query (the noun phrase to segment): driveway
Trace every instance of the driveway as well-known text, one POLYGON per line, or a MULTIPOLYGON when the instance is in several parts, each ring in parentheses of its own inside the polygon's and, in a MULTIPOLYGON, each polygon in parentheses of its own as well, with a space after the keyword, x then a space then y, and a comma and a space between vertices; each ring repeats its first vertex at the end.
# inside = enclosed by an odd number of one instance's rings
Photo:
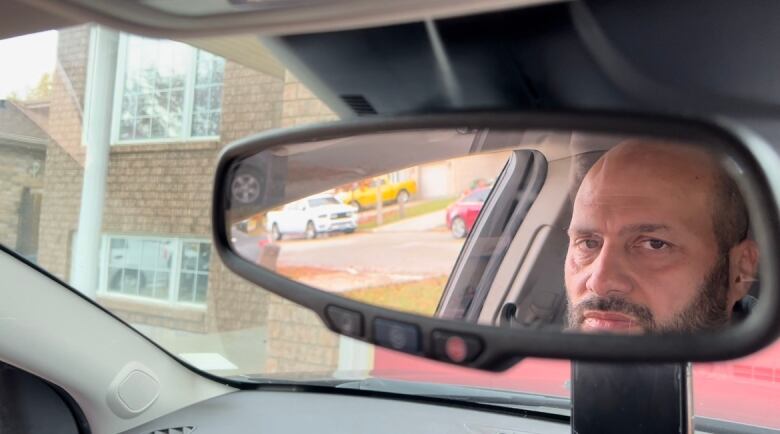
POLYGON ((402 220, 397 222, 384 225, 373 230, 373 232, 385 233, 390 232, 422 232, 434 230, 438 228, 443 228, 446 224, 446 209, 440 210, 419 216, 402 220))
POLYGON ((463 245, 463 240, 454 239, 448 232, 442 231, 412 232, 384 232, 361 233, 310 240, 292 240, 279 242, 278 266, 303 266, 343 270, 364 271, 418 275, 420 276, 449 274, 463 245))
MULTIPOLYGON (((326 235, 313 240, 297 239, 285 239, 276 243, 279 248, 277 267, 309 267, 345 271, 353 274, 357 272, 388 273, 419 276, 438 276, 450 273, 463 245, 463 239, 455 239, 444 229, 445 209, 379 227, 367 232, 344 235, 340 234, 326 235)), ((265 240, 266 236, 256 236, 233 229, 232 234, 234 248, 244 257, 256 262, 261 252, 260 242, 265 240)))

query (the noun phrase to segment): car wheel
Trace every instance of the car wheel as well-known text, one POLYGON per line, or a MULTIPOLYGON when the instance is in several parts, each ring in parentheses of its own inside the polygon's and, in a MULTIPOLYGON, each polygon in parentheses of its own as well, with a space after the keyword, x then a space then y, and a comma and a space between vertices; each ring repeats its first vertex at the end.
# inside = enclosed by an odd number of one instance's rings
POLYGON ((350 202, 349 205, 355 208, 359 211, 362 211, 363 209, 360 204, 359 202, 353 200, 353 201, 350 202))
POLYGON ((407 190, 402 190, 400 191, 399 191, 396 197, 396 202, 399 203, 407 203, 409 199, 410 196, 407 190))
POLYGON ((345 234, 350 234, 355 232, 355 229, 347 229, 345 230, 344 231, 345 234))
POLYGON ((456 238, 464 238, 467 234, 467 230, 465 222, 461 217, 455 217, 451 223, 451 231, 452 235, 456 238))
POLYGON ((277 241, 281 240, 282 236, 282 235, 277 224, 275 222, 272 226, 271 232, 272 240, 277 241))
POLYGON ((313 222, 309 221, 306 226, 305 235, 306 239, 313 239, 317 237, 317 232, 313 222))

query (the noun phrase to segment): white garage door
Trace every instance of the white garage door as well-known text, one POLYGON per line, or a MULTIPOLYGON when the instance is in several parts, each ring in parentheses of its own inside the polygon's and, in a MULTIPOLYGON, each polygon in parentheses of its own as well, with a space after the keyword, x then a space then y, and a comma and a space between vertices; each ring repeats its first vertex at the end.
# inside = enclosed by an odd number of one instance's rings
POLYGON ((444 163, 428 165, 421 167, 419 191, 422 198, 428 198, 445 197, 451 195, 450 176, 451 172, 447 162, 444 163))

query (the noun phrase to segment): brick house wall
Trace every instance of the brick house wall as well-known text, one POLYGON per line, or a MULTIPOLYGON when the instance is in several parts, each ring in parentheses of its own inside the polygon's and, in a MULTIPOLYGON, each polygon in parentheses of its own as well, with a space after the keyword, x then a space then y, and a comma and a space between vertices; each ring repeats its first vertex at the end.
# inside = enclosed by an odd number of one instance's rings
MULTIPOLYGON (((339 355, 339 336, 329 331, 315 314, 273 294, 268 294, 268 339, 265 371, 270 372, 328 372, 337 368, 339 355)), ((293 126, 337 120, 337 116, 288 71, 285 76, 284 91, 284 101, 281 118, 283 127, 293 126)))
MULTIPOLYGON (((288 72, 283 79, 258 72, 229 60, 224 63, 220 134, 219 142, 199 141, 113 145, 110 150, 102 233, 114 235, 135 235, 211 239, 210 205, 213 179, 203 175, 213 170, 219 151, 232 141, 266 129, 337 119, 330 110, 288 72)), ((178 350, 177 342, 201 334, 208 342, 208 350, 230 355, 233 360, 247 359, 242 353, 249 353, 262 362, 257 368, 265 372, 322 371, 334 370, 338 361, 339 336, 327 331, 316 316, 241 279, 225 268, 212 248, 209 267, 207 299, 203 307, 163 303, 98 293, 98 302, 125 320, 164 342, 165 346, 178 350), (266 339, 256 348, 247 349, 235 337, 243 334, 254 339, 266 339), (217 343, 209 337, 216 334, 224 337, 217 343)), ((67 282, 70 276, 72 242, 78 221, 85 149, 82 145, 82 122, 90 30, 88 25, 60 31, 59 35, 58 68, 54 76, 49 131, 55 142, 46 156, 47 170, 43 181, 44 195, 40 233, 42 245, 47 246, 40 258, 41 265, 67 282)))
POLYGON ((269 295, 268 302, 268 339, 266 347, 266 360, 264 372, 273 373, 296 372, 316 372, 325 374, 336 369, 338 364, 340 337, 326 328, 317 315, 310 311, 274 295, 269 295))
MULTIPOLYGON (((203 175, 213 170, 219 150, 228 143, 252 133, 278 127, 284 122, 297 124, 311 122, 312 115, 328 120, 335 117, 291 76, 282 79, 257 72, 228 60, 224 69, 220 142, 199 141, 111 146, 102 232, 107 234, 210 238, 210 207, 212 178, 203 175), (296 103, 285 110, 283 98, 285 91, 296 103)), ((203 309, 100 294, 97 301, 125 320, 160 336, 169 334, 166 330, 179 330, 196 334, 233 333, 264 327, 276 338, 267 340, 268 366, 275 370, 332 369, 337 358, 335 340, 320 337, 327 334, 318 319, 308 312, 258 289, 226 269, 213 251, 209 268, 207 301, 203 309), (313 352, 300 345, 307 343, 313 345, 325 342, 313 352), (268 321, 271 315, 279 321, 268 321)), ((89 26, 61 30, 59 37, 58 59, 59 67, 54 77, 49 132, 57 141, 47 156, 48 169, 44 181, 45 193, 40 233, 47 251, 41 258, 42 265, 64 280, 69 278, 71 246, 78 219, 85 150, 81 142, 81 123, 85 89, 89 26)), ((230 353, 232 349, 224 343, 219 352, 230 353)))
POLYGON ((225 66, 224 77, 221 135, 221 142, 223 146, 250 134, 282 126, 282 112, 284 81, 279 78, 260 73, 237 63, 228 61, 225 66))
POLYGON ((20 222, 23 192, 25 188, 34 192, 40 192, 43 186, 43 175, 45 155, 45 148, 37 146, 33 148, 5 142, 0 138, 0 173, 4 173, 0 180, 0 244, 16 248, 18 241, 18 230, 20 222))
POLYGON ((281 116, 281 127, 287 127, 338 120, 338 116, 331 110, 320 100, 302 83, 287 70, 285 77, 283 98, 284 104, 281 116))
POLYGON ((85 151, 81 144, 83 107, 89 39, 89 26, 78 26, 59 31, 57 58, 57 66, 53 77, 48 124, 48 133, 52 140, 47 151, 46 162, 47 170, 44 177, 44 194, 41 210, 39 233, 40 245, 46 247, 39 252, 39 263, 50 272, 64 281, 69 279, 71 261, 70 257, 72 238, 77 227, 85 151))
POLYGON ((38 213, 32 205, 33 195, 40 195, 43 185, 43 177, 45 166, 46 147, 49 139, 44 130, 30 118, 22 105, 10 101, 0 100, 0 173, 4 174, 0 178, 0 243, 18 250, 28 250, 21 253, 29 255, 35 253, 34 248, 36 234, 33 225, 38 213), (31 233, 19 234, 20 230, 26 230, 31 233))
POLYGON ((82 145, 82 121, 87 75, 86 71, 88 60, 89 34, 89 26, 80 26, 59 30, 56 69, 53 77, 48 125, 48 133, 55 142, 83 167, 85 151, 82 145))
MULTIPOLYGON (((281 100, 284 83, 282 79, 259 73, 227 60, 224 71, 221 137, 219 142, 196 142, 111 146, 102 232, 113 234, 134 234, 210 238, 210 207, 212 178, 203 175, 213 170, 220 147, 252 132, 278 127, 281 121, 281 100)), ((44 185, 45 194, 40 233, 48 252, 41 257, 41 264, 63 280, 69 279, 71 244, 78 221, 85 151, 81 139, 81 129, 86 81, 90 27, 85 25, 59 31, 58 66, 53 79, 49 132, 57 144, 47 157, 47 163, 51 168, 46 174, 44 185)), ((263 322, 268 309, 264 306, 251 313, 244 312, 239 323, 229 307, 246 309, 247 296, 241 292, 259 292, 227 271, 221 272, 215 252, 211 256, 208 297, 209 317, 182 313, 180 322, 165 320, 165 325, 192 331, 229 330, 263 322), (233 301, 223 296, 235 296, 239 301, 233 301)), ((161 314, 144 316, 147 305, 139 307, 135 301, 100 299, 123 318, 140 324, 161 325, 161 314)))
POLYGON ((54 275, 65 282, 70 278, 71 254, 71 245, 78 219, 81 190, 81 184, 75 181, 83 176, 83 165, 55 142, 51 142, 47 150, 46 159, 46 171, 44 176, 43 197, 39 230, 39 240, 41 248, 39 252, 38 261, 41 266, 54 275))
MULTIPOLYGON (((210 234, 211 179, 202 175, 214 167, 216 154, 221 146, 215 142, 127 145, 113 147, 110 154, 102 232, 114 235, 157 235, 167 237, 187 237, 208 238, 210 234)), ((134 324, 141 324, 203 333, 207 331, 206 311, 202 309, 189 309, 173 306, 158 306, 140 301, 100 294, 98 300, 121 317, 134 324)), ((213 253, 210 267, 218 260, 213 253)))

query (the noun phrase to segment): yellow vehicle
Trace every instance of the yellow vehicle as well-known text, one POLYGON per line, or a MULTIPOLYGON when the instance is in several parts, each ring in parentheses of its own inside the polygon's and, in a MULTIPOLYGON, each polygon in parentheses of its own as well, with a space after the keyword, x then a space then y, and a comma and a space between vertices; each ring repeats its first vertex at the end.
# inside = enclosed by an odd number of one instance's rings
POLYGON ((254 232, 258 229, 263 227, 263 222, 265 218, 265 213, 260 213, 252 216, 238 223, 236 227, 240 230, 246 233, 250 233, 254 232))
POLYGON ((360 210, 375 207, 377 196, 376 185, 378 182, 383 203, 395 202, 400 203, 404 203, 408 201, 412 194, 417 193, 417 183, 413 180, 405 180, 396 182, 392 182, 389 176, 382 176, 365 180, 352 186, 344 191, 337 193, 337 198, 345 203, 356 207, 360 210))

